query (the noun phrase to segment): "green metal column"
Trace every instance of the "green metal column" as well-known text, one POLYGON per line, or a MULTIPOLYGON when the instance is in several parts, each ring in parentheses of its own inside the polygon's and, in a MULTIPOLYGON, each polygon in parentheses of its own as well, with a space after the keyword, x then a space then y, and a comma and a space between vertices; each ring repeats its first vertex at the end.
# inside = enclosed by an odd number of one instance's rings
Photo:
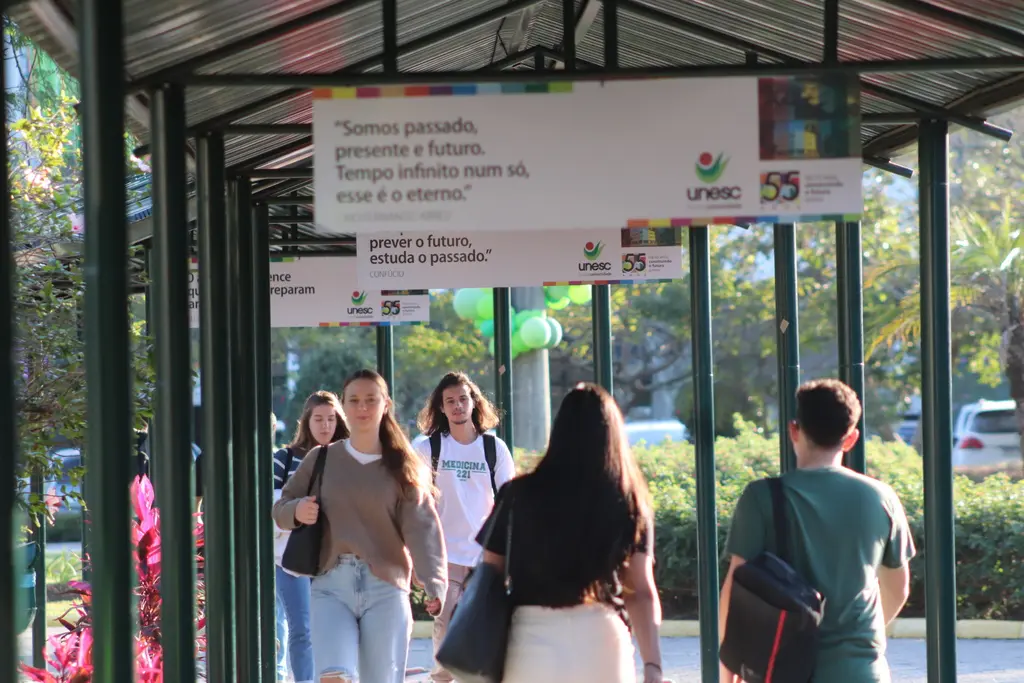
POLYGON ((376 361, 378 373, 383 377, 387 384, 391 396, 395 397, 394 376, 394 362, 393 329, 390 325, 381 325, 376 328, 376 361))
MULTIPOLYGON (((0 397, 0 452, 6 453, 7 457, 0 458, 0 548, 9 549, 14 547, 16 536, 16 477, 18 457, 18 440, 15 421, 16 409, 14 386, 15 376, 14 365, 13 269, 8 174, 4 173, 0 183, 0 305, 0 397)), ((15 555, 6 551, 0 559, 0 680, 16 680, 19 660, 15 622, 19 602, 15 587, 18 573, 15 567, 15 555)), ((7 150, 5 144, 0 152, 1 168, 7 169, 7 150)), ((5 70, 0 68, 0 91, 6 92, 5 70)), ((6 119, 0 125, 6 132, 6 119)))
POLYGON ((691 329, 695 410, 693 427, 696 453, 696 490, 698 550, 698 579, 701 673, 702 683, 719 683, 719 607, 718 600, 719 592, 715 460, 715 434, 714 380, 709 231, 708 227, 691 227, 689 232, 690 287, 691 291, 691 329))
POLYGON ((193 406, 192 401, 191 356, 188 302, 189 258, 187 173, 185 165, 186 143, 186 115, 184 87, 170 83, 150 92, 154 232, 151 265, 152 321, 156 379, 154 421, 159 428, 151 432, 151 470, 160 472, 156 480, 161 518, 162 544, 178 551, 163 553, 161 563, 162 610, 161 614, 164 678, 168 683, 193 681, 196 675, 195 656, 196 571, 193 508, 195 493, 191 444, 193 406))
POLYGON ((128 241, 126 217, 123 30, 122 3, 118 0, 81 0, 76 18, 79 29, 84 212, 86 229, 84 250, 85 310, 85 362, 87 394, 89 483, 86 492, 93 530, 91 534, 93 655, 94 683, 129 683, 134 680, 134 652, 133 577, 129 530, 129 488, 131 480, 133 392, 130 358, 127 261, 128 241))
MULTIPOLYGON (((46 608, 47 598, 46 583, 46 522, 41 519, 33 526, 33 540, 36 546, 35 575, 35 593, 36 615, 32 627, 32 666, 39 668, 45 668, 44 649, 47 637, 46 633, 47 629, 46 608)), ((32 474, 31 481, 31 491, 34 499, 37 495, 39 500, 43 500, 44 490, 44 484, 42 474, 37 471, 32 474)))
POLYGON ((234 543, 233 523, 234 497, 232 465, 231 390, 229 365, 231 361, 229 257, 227 235, 224 173, 224 141, 222 133, 210 132, 198 138, 197 162, 200 304, 200 352, 203 452, 205 555, 204 567, 206 596, 207 680, 219 683, 235 682, 234 543))
POLYGON ((495 390, 498 411, 501 419, 498 429, 498 435, 508 446, 510 451, 514 453, 513 375, 512 369, 511 340, 512 319, 511 314, 511 289, 505 288, 493 288, 494 316, 494 348, 495 390))
POLYGON ((270 597, 275 595, 276 572, 274 560, 273 537, 274 523, 271 516, 273 500, 273 472, 272 453, 274 445, 270 421, 272 401, 271 346, 269 243, 269 221, 268 208, 264 203, 253 207, 253 292, 254 312, 253 323, 256 423, 256 452, 257 527, 259 570, 258 586, 262 597, 259 605, 260 621, 260 661, 263 683, 273 683, 276 676, 276 638, 275 601, 270 597))
POLYGON ((796 410, 795 393, 800 381, 799 337, 797 280, 798 276, 798 257, 794 224, 774 224, 774 252, 778 381, 780 458, 780 470, 785 472, 795 468, 795 455, 788 434, 787 426, 795 417, 796 410))
MULTIPOLYGON (((610 285, 593 285, 592 290, 592 314, 593 356, 595 375, 595 381, 614 395, 610 285)), ((618 7, 617 2, 606 2, 604 6, 604 26, 603 47, 605 68, 609 70, 617 69, 619 64, 618 7)), ((575 71, 575 4, 569 0, 563 0, 563 27, 564 53, 566 58, 565 67, 567 71, 575 71), (567 49, 571 44, 572 50, 567 49)))
MULTIPOLYGON (((837 222, 835 226, 837 250, 838 350, 840 379, 854 389, 860 399, 863 408, 865 404, 864 390, 865 382, 863 304, 863 261, 861 227, 859 222, 837 222)), ((844 465, 860 473, 866 473, 865 442, 865 419, 863 409, 858 427, 862 436, 844 458, 844 465)))
POLYGON ((260 459, 271 459, 269 454, 256 452, 256 417, 269 420, 269 413, 257 417, 255 397, 255 361, 252 336, 255 329, 254 266, 251 182, 247 178, 230 180, 230 195, 234 201, 233 210, 229 212, 229 254, 233 316, 231 322, 232 356, 230 365, 232 385, 233 479, 235 498, 235 563, 237 650, 237 677, 240 682, 258 682, 260 673, 260 599, 257 518, 260 513, 257 507, 258 482, 256 474, 260 459))
POLYGON ((954 550, 954 508, 953 504, 950 291, 948 162, 948 124, 944 121, 928 120, 921 122, 919 129, 919 190, 921 295, 922 417, 925 536, 928 540, 928 551, 925 555, 925 591, 927 650, 927 678, 929 683, 954 683, 956 679, 956 566, 954 550))

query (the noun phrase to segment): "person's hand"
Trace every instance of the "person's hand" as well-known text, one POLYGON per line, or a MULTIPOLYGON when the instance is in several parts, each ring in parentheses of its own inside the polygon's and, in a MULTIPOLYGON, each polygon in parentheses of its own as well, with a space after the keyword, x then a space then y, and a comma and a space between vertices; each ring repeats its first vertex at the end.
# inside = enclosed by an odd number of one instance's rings
POLYGON ((663 683, 664 681, 663 673, 660 667, 652 664, 645 664, 643 672, 643 683, 663 683))
POLYGON ((319 512, 319 506, 314 496, 309 496, 299 500, 295 510, 295 518, 298 523, 307 525, 314 524, 317 520, 319 512))
POLYGON ((427 599, 424 604, 427 613, 432 617, 436 617, 440 615, 442 608, 442 604, 441 600, 437 598, 427 599))

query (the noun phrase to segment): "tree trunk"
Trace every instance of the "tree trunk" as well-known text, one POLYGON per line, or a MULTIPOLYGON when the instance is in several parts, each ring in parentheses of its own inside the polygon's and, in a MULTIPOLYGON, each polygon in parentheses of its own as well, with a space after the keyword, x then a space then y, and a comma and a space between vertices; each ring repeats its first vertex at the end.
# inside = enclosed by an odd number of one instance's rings
MULTIPOLYGON (((513 381, 514 439, 517 447, 535 451, 542 451, 546 448, 551 420, 550 379, 549 374, 549 355, 547 349, 539 349, 519 354, 513 362, 513 381)), ((517 311, 532 309, 542 310, 546 307, 543 288, 512 288, 512 302, 517 311)))

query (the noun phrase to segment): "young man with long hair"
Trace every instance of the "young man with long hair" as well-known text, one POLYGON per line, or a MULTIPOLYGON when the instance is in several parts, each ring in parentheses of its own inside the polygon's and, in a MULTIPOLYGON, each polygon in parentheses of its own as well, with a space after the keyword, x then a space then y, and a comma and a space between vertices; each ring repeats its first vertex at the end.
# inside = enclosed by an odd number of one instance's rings
MULTIPOLYGON (((449 372, 441 380, 431 394, 419 415, 418 427, 429 438, 418 446, 419 453, 432 469, 439 494, 439 512, 448 555, 448 590, 443 611, 434 621, 433 636, 435 652, 444 638, 451 615, 461 595, 467 575, 480 556, 481 548, 475 541, 476 533, 491 511, 497 489, 515 476, 514 462, 507 446, 501 439, 487 433, 500 422, 496 411, 474 382, 463 372, 449 372)), ((452 675, 435 663, 432 681, 446 683, 453 680, 452 675)))
MULTIPOLYGON (((787 428, 796 454, 797 468, 782 475, 792 567, 824 597, 824 612, 813 680, 834 683, 886 683, 891 679, 886 657, 886 626, 899 614, 909 595, 909 562, 916 552, 903 506, 890 486, 842 466, 843 457, 861 437, 858 426, 862 408, 855 392, 839 380, 827 379, 806 382, 797 389, 797 418, 787 428)), ((770 484, 768 479, 749 483, 736 504, 725 551, 732 559, 722 588, 720 618, 720 637, 725 638, 735 569, 766 551, 776 551, 770 484)), ((722 666, 721 683, 736 683, 741 678, 722 666)))

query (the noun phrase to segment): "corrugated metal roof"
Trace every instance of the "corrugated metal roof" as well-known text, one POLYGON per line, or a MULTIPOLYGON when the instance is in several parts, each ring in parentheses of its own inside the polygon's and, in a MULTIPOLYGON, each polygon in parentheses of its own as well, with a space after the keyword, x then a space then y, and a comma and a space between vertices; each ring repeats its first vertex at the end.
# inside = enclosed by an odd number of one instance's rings
MULTIPOLYGON (((219 58, 196 69, 198 73, 334 72, 354 65, 376 72, 382 46, 380 1, 371 0, 124 0, 128 78, 144 77, 184 63, 193 65, 206 54, 219 50, 219 58), (274 37, 264 34, 314 12, 321 21, 274 37), (241 39, 265 36, 229 56, 223 50, 241 39)), ((620 0, 619 35, 620 67, 742 63, 749 48, 756 48, 768 63, 785 58, 816 62, 823 53, 824 0, 620 0)), ((987 56, 1024 56, 1024 2, 1004 0, 844 0, 839 3, 839 59, 862 60, 987 56), (939 20, 930 7, 990 22, 992 31, 963 21, 939 20)), ((405 71, 480 69, 516 51, 536 46, 557 52, 562 41, 562 1, 539 0, 531 5, 515 2, 514 11, 501 11, 510 4, 501 0, 398 0, 399 68, 405 71), (463 21, 473 25, 457 35, 430 37, 463 21)), ((861 80, 937 106, 954 106, 957 112, 982 115, 1024 95, 1024 76, 1018 72, 951 72, 920 74, 871 74, 861 80)), ((188 121, 193 126, 214 120, 245 124, 307 123, 312 119, 309 93, 278 88, 205 87, 188 89, 188 121)), ((9 11, 19 27, 73 74, 78 70, 73 49, 72 0, 24 0, 9 11)), ((302 135, 229 136, 226 157, 232 166, 264 158, 278 148, 288 149, 288 156, 264 165, 275 167, 304 163, 311 153, 302 135)), ((591 24, 577 44, 577 58, 598 65, 603 63, 603 7, 588 5, 601 0, 576 0, 577 16, 591 24)), ((884 156, 914 140, 913 126, 872 122, 861 131, 867 152, 884 156)), ((908 107, 867 90, 863 97, 864 113, 906 113, 908 107)), ((146 118, 137 115, 132 128, 146 140, 146 118)))

